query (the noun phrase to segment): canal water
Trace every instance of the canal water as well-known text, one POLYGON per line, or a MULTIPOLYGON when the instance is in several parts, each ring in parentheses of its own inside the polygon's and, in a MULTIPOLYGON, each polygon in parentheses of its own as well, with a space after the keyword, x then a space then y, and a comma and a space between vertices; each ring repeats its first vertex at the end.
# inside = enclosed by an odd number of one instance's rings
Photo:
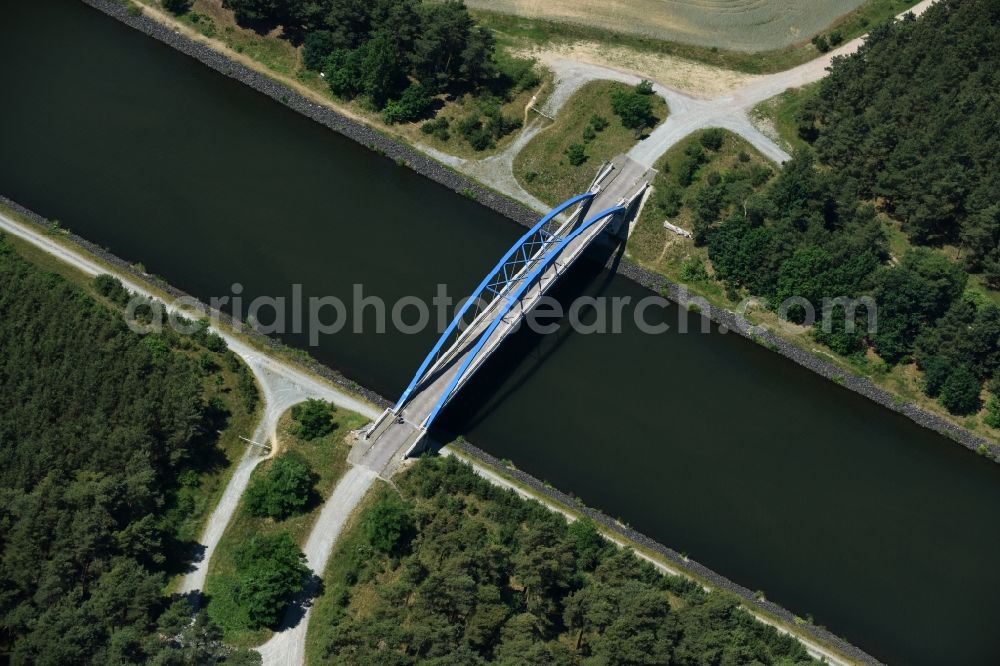
MULTIPOLYGON (((986 664, 1000 661, 997 594, 1000 590, 1000 468, 734 334, 679 334, 676 308, 657 314, 675 326, 666 335, 641 334, 626 311, 621 335, 562 334, 540 337, 524 331, 508 342, 443 415, 443 427, 595 506, 784 606, 825 626, 891 664, 986 664)), ((298 283, 306 296, 335 295, 348 300, 355 285, 390 302, 410 294, 430 300, 441 282, 458 298, 469 291, 522 230, 509 221, 297 115, 280 105, 73 0, 9 0, 0 4, 0 192, 202 298, 229 294, 238 282, 247 301, 257 295, 288 296, 298 283)), ((347 331, 325 338, 312 354, 391 399, 397 395, 434 341, 434 334, 375 333, 368 327, 362 335, 347 331)), ((648 296, 640 286, 581 263, 558 288, 559 295, 648 296)), ((307 337, 288 333, 282 340, 303 347, 307 337)))

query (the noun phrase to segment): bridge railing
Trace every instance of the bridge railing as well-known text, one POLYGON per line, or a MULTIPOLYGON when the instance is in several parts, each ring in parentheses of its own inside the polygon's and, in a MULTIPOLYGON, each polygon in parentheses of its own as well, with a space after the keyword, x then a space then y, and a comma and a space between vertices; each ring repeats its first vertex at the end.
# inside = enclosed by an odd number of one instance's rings
POLYGON ((514 244, 466 300, 424 360, 392 411, 396 414, 404 407, 414 390, 425 378, 439 358, 446 355, 462 341, 459 329, 469 311, 475 308, 474 319, 494 301, 505 294, 530 271, 534 263, 544 257, 548 249, 561 242, 562 238, 546 230, 547 226, 559 215, 576 205, 586 206, 597 193, 588 192, 567 200, 548 213, 514 244), (452 345, 445 351, 445 345, 458 332, 452 345))
POLYGON ((505 306, 495 315, 492 322, 467 355, 445 391, 440 397, 421 426, 425 430, 429 428, 441 410, 457 389, 468 369, 475 360, 490 337, 506 316, 538 277, 546 270, 565 247, 593 226, 626 210, 625 206, 619 204, 588 219, 559 242, 553 250, 545 255, 542 259, 520 283, 520 284, 510 295, 505 306))

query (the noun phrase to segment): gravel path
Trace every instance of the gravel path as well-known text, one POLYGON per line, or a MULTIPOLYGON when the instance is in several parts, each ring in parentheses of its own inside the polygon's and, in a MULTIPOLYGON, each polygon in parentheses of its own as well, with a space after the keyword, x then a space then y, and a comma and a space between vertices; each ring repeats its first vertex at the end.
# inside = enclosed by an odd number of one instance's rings
MULTIPOLYGON (((319 576, 324 572, 335 543, 351 515, 378 477, 376 473, 363 467, 356 466, 349 469, 338 483, 333 493, 324 505, 304 548, 309 567, 319 576)), ((281 627, 270 640, 258 648, 265 666, 302 666, 305 662, 305 640, 311 609, 310 601, 318 591, 315 579, 289 610, 281 627)))
MULTIPOLYGON (((654 91, 667 101, 671 112, 667 119, 628 153, 629 158, 650 168, 674 145, 692 132, 713 127, 728 129, 743 137, 768 158, 779 163, 789 160, 790 155, 750 120, 749 113, 754 106, 787 90, 817 81, 824 77, 833 58, 855 52, 864 41, 859 37, 809 62, 789 70, 769 75, 741 77, 721 94, 705 98, 654 80, 654 91)), ((548 208, 520 186, 513 172, 514 156, 547 124, 537 121, 528 125, 517 141, 500 154, 480 160, 458 158, 421 146, 431 156, 540 211, 548 208)), ((552 70, 556 77, 555 88, 541 110, 554 117, 575 92, 588 81, 610 80, 633 84, 650 76, 644 73, 565 57, 566 53, 560 50, 541 51, 530 54, 552 70)), ((922 14, 935 0, 924 0, 905 13, 922 14)))
MULTIPOLYGON (((856 51, 863 41, 859 38, 824 56, 786 72, 751 78, 749 83, 724 95, 704 100, 654 82, 654 90, 668 101, 671 115, 652 134, 629 152, 629 158, 650 167, 672 146, 692 132, 709 127, 723 127, 741 135, 765 155, 779 163, 788 159, 788 154, 751 123, 747 113, 753 106, 790 88, 801 86, 823 78, 833 57, 856 51)), ((267 355, 222 329, 218 331, 230 348, 248 364, 261 387, 264 415, 253 436, 254 441, 273 440, 278 419, 290 406, 309 398, 320 398, 373 419, 378 416, 380 409, 290 364, 267 355)), ((377 478, 377 473, 362 467, 352 467, 346 472, 323 507, 304 549, 311 569, 319 575, 324 571, 334 544, 349 517, 377 478)), ((265 458, 255 447, 248 447, 201 536, 202 556, 182 582, 181 592, 195 593, 203 587, 209 561, 243 494, 253 469, 265 458)), ((434 157, 543 212, 548 208, 518 185, 512 169, 514 156, 546 125, 540 121, 530 123, 508 150, 484 160, 465 160, 420 147, 434 157)), ((578 88, 588 81, 601 79, 637 83, 642 77, 632 72, 542 54, 541 58, 557 75, 556 89, 541 110, 553 117, 578 88)), ((300 666, 305 660, 305 639, 310 609, 308 601, 315 591, 315 579, 298 604, 293 604, 281 630, 259 649, 266 665, 300 666)), ((40 232, 0 213, 0 229, 28 240, 59 259, 91 275, 110 272, 106 268, 40 232)), ((157 296, 121 273, 117 275, 128 289, 152 297, 157 296)), ((925 0, 909 10, 919 15, 936 0, 925 0)), ((507 484, 502 478, 476 466, 495 483, 507 484)))
MULTIPOLYGON (((226 341, 230 349, 246 363, 253 373, 262 392, 262 419, 252 437, 255 442, 266 443, 274 441, 277 423, 282 414, 293 405, 310 398, 318 398, 373 419, 381 413, 380 409, 298 368, 261 352, 241 339, 224 330, 216 330, 226 341)), ((193 594, 202 589, 211 557, 236 509, 254 468, 267 457, 257 448, 248 445, 217 505, 209 517, 199 541, 202 553, 182 582, 179 592, 193 594)), ((0 229, 31 242, 57 258, 89 275, 108 273, 108 269, 38 230, 22 224, 0 212, 0 229)), ((150 297, 157 295, 119 272, 117 276, 129 290, 150 297)))
MULTIPOLYGON (((570 523, 578 518, 563 505, 543 495, 526 490, 523 486, 513 482, 479 461, 467 451, 457 452, 450 446, 446 446, 441 449, 440 454, 453 456, 469 464, 477 475, 502 488, 509 489, 524 499, 538 501, 549 509, 564 516, 570 523)), ((636 556, 647 561, 665 574, 686 577, 691 576, 681 568, 671 566, 666 562, 635 549, 633 543, 611 530, 602 529, 602 534, 608 539, 621 548, 631 548, 636 556)), ((801 642, 811 656, 833 666, 854 666, 857 662, 845 659, 837 653, 802 634, 798 634, 794 637, 801 642)), ((787 629, 757 610, 750 603, 743 606, 762 622, 773 627, 782 633, 788 633, 787 629)), ((703 589, 712 590, 710 586, 703 589)))
MULTIPOLYGON (((257 447, 247 445, 246 450, 233 473, 218 504, 210 516, 199 541, 202 550, 200 556, 182 582, 179 591, 183 594, 192 594, 204 589, 208 565, 217 546, 236 509, 249 481, 253 469, 269 456, 257 447)), ((251 366, 262 390, 263 417, 251 438, 256 442, 274 447, 276 440, 276 428, 279 419, 291 406, 317 396, 315 391, 310 391, 281 374, 277 374, 255 363, 256 367, 251 366)))

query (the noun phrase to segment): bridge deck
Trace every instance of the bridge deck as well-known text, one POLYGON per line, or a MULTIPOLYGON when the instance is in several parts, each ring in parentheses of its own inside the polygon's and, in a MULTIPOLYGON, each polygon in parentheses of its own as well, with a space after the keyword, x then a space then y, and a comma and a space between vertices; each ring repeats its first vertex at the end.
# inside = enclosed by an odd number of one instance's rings
MULTIPOLYGON (((507 306, 510 295, 497 298, 484 309, 450 352, 443 356, 413 393, 400 412, 402 423, 389 412, 377 421, 366 440, 357 444, 351 452, 350 462, 368 467, 386 478, 390 475, 396 463, 418 445, 425 432, 422 426, 446 391, 454 395, 482 365, 508 336, 517 329, 524 317, 562 274, 607 227, 613 216, 596 223, 568 242, 507 312, 493 330, 489 331, 497 317, 507 306), (480 338, 488 332, 488 336, 481 346, 480 338)), ((623 168, 616 165, 613 178, 606 182, 590 207, 590 211, 601 211, 613 207, 635 190, 645 172, 645 168, 635 163, 623 162, 623 168)))

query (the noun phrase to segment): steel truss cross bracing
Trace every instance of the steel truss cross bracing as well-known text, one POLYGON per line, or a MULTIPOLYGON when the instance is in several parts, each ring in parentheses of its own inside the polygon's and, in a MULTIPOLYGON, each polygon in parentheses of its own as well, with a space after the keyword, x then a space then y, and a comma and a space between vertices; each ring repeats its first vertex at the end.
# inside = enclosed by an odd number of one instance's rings
POLYGON ((446 358, 463 341, 461 333, 471 330, 472 326, 462 326, 469 311, 475 309, 473 321, 497 298, 502 296, 542 255, 558 241, 559 237, 546 229, 560 214, 573 207, 588 205, 596 194, 589 192, 569 199, 552 210, 527 232, 510 248, 493 269, 482 281, 463 304, 435 345, 428 354, 393 409, 396 414, 404 407, 416 387, 430 374, 441 359, 446 358), (444 348, 450 340, 451 346, 444 348))
MULTIPOLYGON (((494 337, 504 338, 504 332, 494 335, 509 314, 519 306, 518 319, 530 309, 532 299, 540 296, 566 266, 554 263, 567 247, 585 233, 597 233, 618 214, 626 210, 620 203, 578 224, 595 195, 592 191, 568 200, 551 211, 515 243, 465 302, 425 359, 392 411, 398 416, 418 390, 449 363, 459 363, 457 371, 450 369, 450 382, 418 425, 423 431, 429 428, 445 405, 499 344, 498 339, 487 349, 486 344, 494 337), (580 206, 575 213, 554 232, 546 228, 557 216, 575 206, 580 206), (474 316, 469 326, 463 326, 466 315, 474 309, 474 316), (540 289, 524 298, 535 284, 540 289), (555 264, 555 272, 545 275, 555 264)), ((568 265, 579 253, 578 247, 569 259, 568 265)))

